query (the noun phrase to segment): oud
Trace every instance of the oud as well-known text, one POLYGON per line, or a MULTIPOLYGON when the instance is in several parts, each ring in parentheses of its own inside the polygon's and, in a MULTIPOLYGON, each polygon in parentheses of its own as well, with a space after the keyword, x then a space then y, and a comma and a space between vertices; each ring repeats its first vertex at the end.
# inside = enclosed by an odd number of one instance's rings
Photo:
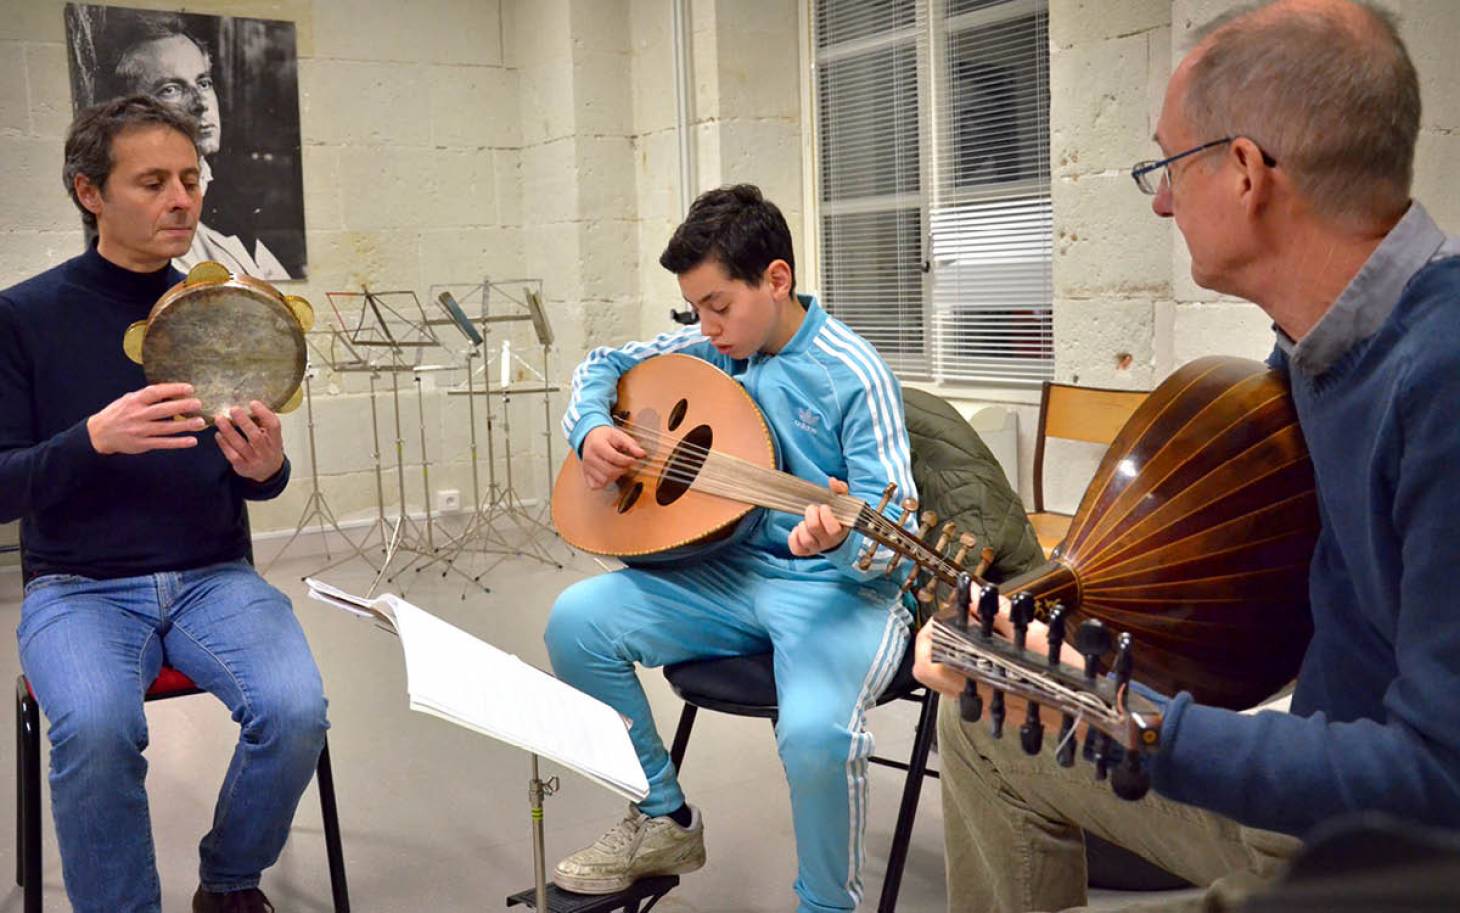
MULTIPOLYGON (((1004 596, 1028 595, 1034 618, 1047 622, 1056 607, 1072 630, 1088 619, 1129 634, 1142 645, 1136 679, 1166 693, 1189 689, 1201 702, 1240 709, 1260 702, 1294 677, 1312 631, 1307 604, 1307 566, 1319 530, 1312 468, 1287 388, 1279 375, 1250 360, 1211 356, 1186 364, 1155 389, 1115 438, 1087 489, 1065 540, 1043 566, 1004 584, 1004 596)), ((903 527, 918 505, 905 499, 899 519, 884 516, 891 489, 877 506, 778 471, 774 439, 757 407, 740 385, 707 362, 681 354, 646 359, 621 377, 613 420, 638 440, 649 456, 609 488, 589 490, 574 454, 565 459, 553 492, 553 520, 564 540, 585 551, 637 561, 682 561, 731 537, 756 507, 802 514, 808 504, 828 504, 839 522, 872 540, 859 561, 867 568, 877 545, 891 549, 890 574, 904 556, 911 563, 903 592, 916 588, 920 601, 951 606, 973 542, 945 527, 935 535, 936 518, 924 513, 917 533, 903 527)), ((976 551, 971 583, 977 587, 992 555, 976 551)))

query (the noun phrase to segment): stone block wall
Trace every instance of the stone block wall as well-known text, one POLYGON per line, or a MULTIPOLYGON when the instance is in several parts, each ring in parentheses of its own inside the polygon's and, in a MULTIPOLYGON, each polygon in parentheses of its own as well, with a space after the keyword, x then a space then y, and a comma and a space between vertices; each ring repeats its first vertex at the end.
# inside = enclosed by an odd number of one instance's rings
MULTIPOLYGON (((669 0, 437 0, 408 4, 363 0, 205 0, 188 11, 291 20, 297 27, 309 279, 285 287, 313 301, 322 321, 331 314, 326 291, 413 289, 435 318, 427 293, 436 284, 539 278, 559 341, 546 373, 560 384, 591 346, 620 343, 669 328, 668 309, 682 306, 675 280, 657 265, 658 253, 681 217, 669 0)), ((783 205, 801 242, 800 111, 796 0, 695 0, 689 5, 694 88, 692 133, 698 191, 730 181, 755 181, 783 205)), ((83 243, 79 220, 59 181, 63 139, 71 114, 61 0, 0 0, 0 195, 17 202, 0 215, 0 288, 78 254, 83 243)), ((315 435, 323 489, 337 515, 372 517, 377 487, 372 453, 383 452, 385 500, 397 502, 396 452, 401 453, 408 509, 423 509, 421 414, 431 490, 456 488, 470 501, 470 448, 465 400, 443 394, 463 380, 460 371, 422 375, 420 397, 411 374, 400 377, 401 431, 397 435, 389 375, 378 378, 374 434, 367 377, 323 370, 314 383, 315 435)), ((515 484, 528 500, 546 496, 548 474, 565 450, 556 424, 565 400, 556 396, 547 429, 541 397, 517 397, 511 405, 515 484)), ((252 509, 256 531, 292 529, 309 497, 307 430, 303 412, 286 417, 285 434, 297 479, 282 498, 252 509)), ((494 324, 488 339, 495 385, 502 339, 540 371, 540 353, 528 324, 494 324)), ((452 351, 430 350, 424 362, 460 361, 463 345, 441 329, 452 351)), ((505 472, 501 406, 497 403, 496 475, 505 472)), ((177 9, 176 3, 130 0, 127 5, 177 9)), ((513 380, 534 381, 531 369, 514 364, 513 380)), ((486 454, 483 412, 478 409, 479 453, 486 454)), ((492 313, 515 312, 515 305, 497 297, 492 313)), ((520 285, 504 281, 505 293, 520 296, 520 285)))
MULTIPOLYGON (((1056 380, 1093 386, 1148 390, 1185 362, 1214 352, 1263 359, 1273 347, 1270 320, 1254 305, 1201 289, 1191 280, 1188 249, 1172 223, 1151 213, 1150 198, 1138 193, 1127 174, 1134 161, 1159 156, 1152 137, 1169 73, 1189 49, 1191 33, 1216 15, 1237 5, 1233 0, 1050 0, 1051 82, 1051 150, 1055 208, 1055 296, 1056 380)), ((1383 4, 1395 12, 1420 74, 1425 107, 1417 159, 1415 192, 1445 229, 1460 232, 1460 189, 1450 172, 1460 140, 1460 108, 1451 89, 1460 75, 1460 61, 1443 50, 1460 37, 1460 5, 1433 0, 1388 0, 1383 4)), ((1079 492, 1094 463, 1088 458, 1057 461, 1047 468, 1056 487, 1079 492)), ((1021 424, 1033 424, 1038 410, 1022 405, 1021 424)))
MULTIPOLYGON (((408 287, 425 298, 432 284, 540 278, 560 342, 547 373, 560 383, 591 346, 620 343, 670 329, 668 310, 682 305, 675 280, 656 261, 681 213, 670 0, 438 0, 409 4, 362 0, 207 0, 188 10, 293 20, 297 24, 310 278, 289 286, 328 314, 325 291, 408 287)), ((1129 165, 1155 154, 1151 136, 1166 80, 1193 27, 1230 5, 1230 0, 1050 0, 1051 150, 1055 220, 1056 379, 1100 386, 1148 389, 1185 361, 1215 351, 1261 357, 1271 345, 1267 319, 1254 306, 1216 296, 1192 284, 1183 241, 1130 184, 1129 165)), ((804 290, 816 291, 810 161, 802 0, 690 0, 692 191, 738 181, 758 182, 788 215, 804 290)), ((80 251, 80 222, 59 183, 61 144, 71 113, 61 0, 0 0, 0 196, 13 202, 0 217, 0 286, 9 285, 80 251)), ((1460 230, 1460 192, 1445 165, 1460 156, 1460 60, 1446 51, 1460 33, 1460 5, 1444 0, 1388 0, 1399 14, 1424 84, 1426 102, 1415 189, 1443 226, 1460 230)), ((369 517, 375 500, 368 384, 363 376, 322 374, 315 385, 316 431, 325 491, 338 514, 369 517)), ((460 374, 425 377, 426 452, 434 488, 456 488, 469 498, 469 445, 463 400, 441 394, 460 374)), ((563 449, 556 427, 545 431, 541 399, 512 403, 516 482, 527 498, 545 495, 549 440, 557 460, 563 449)), ((1028 499, 1038 396, 1027 390, 939 388, 967 412, 992 403, 1019 415, 1020 490, 1028 499)), ((300 476, 284 498, 254 511, 257 529, 291 529, 308 494, 305 420, 296 412, 285 431, 300 476)), ((416 391, 407 375, 402 406, 407 506, 419 511, 422 501, 416 391)), ((495 359, 503 338, 538 365, 526 324, 496 324, 488 342, 495 359)), ((380 441, 389 468, 397 448, 390 398, 379 395, 380 441)), ((1075 492, 1088 468, 1073 460, 1054 469, 1075 492)), ((128 0, 133 6, 177 7, 154 0, 128 0)), ((387 501, 395 502, 395 478, 387 470, 387 501)))

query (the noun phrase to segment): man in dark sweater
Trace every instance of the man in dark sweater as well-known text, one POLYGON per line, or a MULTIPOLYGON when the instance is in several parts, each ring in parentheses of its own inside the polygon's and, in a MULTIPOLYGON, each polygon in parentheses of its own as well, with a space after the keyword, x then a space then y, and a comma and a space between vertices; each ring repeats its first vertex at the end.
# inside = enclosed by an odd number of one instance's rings
POLYGON ((327 725, 321 679, 290 602, 252 569, 245 501, 274 498, 290 476, 277 417, 259 402, 213 419, 181 418, 201 408, 187 384, 147 385, 141 368, 126 357, 120 344, 127 325, 146 316, 159 295, 182 278, 168 262, 190 246, 201 206, 196 125, 189 116, 143 95, 90 108, 75 120, 66 139, 64 182, 98 240, 85 254, 0 293, 0 523, 20 518, 26 583, 18 634, 21 663, 50 725, 52 806, 68 895, 77 913, 157 913, 161 901, 144 787, 147 730, 141 697, 165 661, 220 698, 241 725, 240 740, 222 788, 211 832, 204 839, 194 911, 272 911, 258 887, 261 872, 278 859, 298 801, 314 770, 327 725))
MULTIPOLYGON (((1185 692, 1170 700, 1151 772, 1157 794, 1124 804, 1084 769, 1061 770, 1048 755, 1024 758, 1015 739, 992 740, 984 727, 961 724, 955 708, 941 718, 950 910, 1056 910, 1086 902, 1082 830, 1121 844, 1210 891, 1170 908, 1222 909, 1263 882, 1319 823, 1349 813, 1374 809, 1417 823, 1460 828, 1460 622, 1451 575, 1460 564, 1460 333, 1460 244, 1445 235, 1409 195, 1420 106, 1417 74, 1391 20, 1372 7, 1343 0, 1302 0, 1240 11, 1206 27, 1170 81, 1155 137, 1166 158, 1132 170, 1160 217, 1173 217, 1191 252, 1192 276, 1202 286, 1253 301, 1273 318, 1278 342, 1270 363, 1287 375, 1314 466, 1322 526, 1309 574, 1314 631, 1288 712, 1244 714, 1198 705, 1185 692)), ((963 679, 930 662, 926 635, 921 640, 917 676, 947 694, 961 691, 963 679)))

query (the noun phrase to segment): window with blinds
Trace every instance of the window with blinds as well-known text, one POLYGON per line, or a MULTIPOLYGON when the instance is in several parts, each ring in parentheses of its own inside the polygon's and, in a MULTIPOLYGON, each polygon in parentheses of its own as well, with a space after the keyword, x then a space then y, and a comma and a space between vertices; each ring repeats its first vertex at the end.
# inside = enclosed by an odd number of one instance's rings
POLYGON ((1047 13, 1045 0, 812 0, 823 295, 827 308, 873 342, 900 376, 948 382, 1036 384, 1052 375, 1052 215, 1049 190, 1047 13))

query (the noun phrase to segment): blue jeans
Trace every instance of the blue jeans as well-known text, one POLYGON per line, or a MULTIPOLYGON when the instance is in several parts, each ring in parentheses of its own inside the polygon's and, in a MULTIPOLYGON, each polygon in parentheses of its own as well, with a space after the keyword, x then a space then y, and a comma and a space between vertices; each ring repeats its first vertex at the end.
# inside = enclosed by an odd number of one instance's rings
POLYGON ((148 735, 142 697, 165 662, 223 701, 242 732, 222 786, 211 830, 201 842, 200 883, 213 892, 253 888, 283 848, 297 803, 313 775, 328 724, 320 675, 287 597, 269 585, 243 560, 178 572, 100 581, 71 575, 44 575, 27 583, 18 633, 21 663, 50 726, 52 807, 68 896, 76 913, 158 913, 160 896, 144 781, 148 735))

